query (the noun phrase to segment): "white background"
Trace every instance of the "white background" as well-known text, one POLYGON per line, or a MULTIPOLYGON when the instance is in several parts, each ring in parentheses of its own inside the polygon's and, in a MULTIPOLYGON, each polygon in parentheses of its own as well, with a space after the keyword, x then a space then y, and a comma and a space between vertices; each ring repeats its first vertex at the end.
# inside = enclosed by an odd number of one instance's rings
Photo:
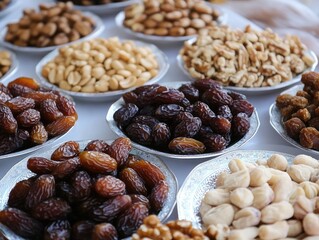
MULTIPOLYGON (((116 135, 112 133, 105 120, 105 116, 112 102, 102 102, 96 103, 80 101, 76 101, 76 106, 79 116, 76 126, 66 136, 58 141, 61 142, 68 140, 107 139, 115 139, 116 135)), ((248 95, 248 99, 256 108, 258 112, 261 124, 259 130, 253 139, 240 148, 242 149, 256 149, 274 150, 293 154, 304 153, 303 151, 292 147, 281 138, 269 124, 269 115, 268 110, 281 90, 274 92, 260 93, 253 95, 248 95)), ((169 57, 170 68, 166 76, 159 82, 184 81, 188 80, 177 66, 176 57, 183 43, 174 43, 162 44, 154 43, 169 57)), ((12 80, 16 77, 25 76, 36 78, 35 67, 38 62, 45 54, 22 53, 16 52, 17 57, 19 61, 19 70, 8 80, 12 80)), ((186 177, 193 168, 197 165, 209 159, 199 160, 178 160, 162 158, 175 174, 178 180, 180 187, 186 177)), ((129 38, 134 39, 115 26, 114 18, 116 13, 101 16, 105 25, 105 29, 101 36, 104 37, 118 36, 121 38, 129 38)), ((19 18, 24 8, 36 7, 41 2, 51 2, 38 0, 26 1, 21 0, 15 10, 5 17, 0 19, 1 30, 5 24, 19 18)), ((242 28, 250 22, 234 13, 225 10, 228 16, 228 24, 233 27, 242 28)), ((22 156, 9 159, 0 160, 0 177, 1 179, 13 165, 27 156, 22 156)), ((177 219, 176 207, 170 218, 177 219)))

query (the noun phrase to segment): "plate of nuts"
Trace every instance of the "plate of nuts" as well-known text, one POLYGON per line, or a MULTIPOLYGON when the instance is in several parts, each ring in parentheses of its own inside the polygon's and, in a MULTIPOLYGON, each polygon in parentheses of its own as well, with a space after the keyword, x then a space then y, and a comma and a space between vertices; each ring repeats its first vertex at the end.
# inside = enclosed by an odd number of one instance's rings
POLYGON ((67 133, 75 124, 78 116, 75 107, 74 102, 68 97, 63 95, 59 92, 44 88, 32 78, 21 77, 9 82, 6 86, 0 82, 0 160, 26 154, 46 146, 56 141, 67 133))
MULTIPOLYGON (((140 1, 138 0, 73 0, 71 1, 75 4, 75 8, 82 11, 87 11, 95 13, 101 15, 108 13, 114 13, 132 4, 137 3, 140 1)), ((62 2, 66 2, 68 0, 57 0, 62 2)))
POLYGON ((101 101, 118 99, 123 94, 133 88, 148 83, 152 84, 160 80, 166 73, 169 67, 168 59, 165 54, 154 45, 132 40, 121 40, 116 37, 106 39, 99 38, 70 45, 55 50, 47 55, 40 61, 36 67, 36 72, 44 85, 62 91, 75 98, 90 101, 101 101))
POLYGON ((0 18, 4 17, 6 15, 12 11, 15 7, 18 1, 19 0, 4 0, 0 2, 0 18))
POLYGON ((58 46, 62 46, 74 42, 95 37, 99 35, 103 31, 104 27, 102 20, 97 16, 92 13, 87 12, 83 12, 73 9, 73 4, 69 2, 67 3, 60 3, 53 5, 39 4, 39 11, 32 9, 25 9, 23 12, 23 17, 14 22, 8 24, 0 33, 0 41, 2 46, 16 51, 37 53, 38 52, 46 52, 54 50, 58 46))
POLYGON ((185 41, 197 35, 203 28, 213 26, 217 24, 225 24, 228 16, 219 8, 214 5, 205 2, 201 0, 180 1, 176 3, 173 1, 164 1, 160 2, 152 0, 145 0, 141 3, 132 5, 128 7, 122 12, 118 13, 115 19, 117 26, 129 34, 142 39, 153 41, 165 41, 170 42, 175 41, 180 42, 185 41))
POLYGON ((280 37, 269 29, 263 30, 253 30, 249 25, 243 31, 238 29, 234 30, 227 26, 217 26, 203 30, 198 37, 188 40, 184 45, 177 57, 178 64, 183 73, 191 79, 199 79, 212 78, 219 82, 228 89, 239 91, 246 94, 273 91, 290 86, 299 82, 302 73, 314 70, 318 64, 318 60, 314 52, 307 49, 301 42, 297 36, 292 36, 280 37))
POLYGON ((283 239, 287 237, 298 239, 304 239, 308 236, 319 236, 318 194, 319 184, 319 161, 309 156, 302 154, 294 156, 289 154, 274 151, 254 150, 241 150, 229 153, 201 164, 194 168, 186 179, 177 196, 177 206, 179 219, 186 219, 192 222, 194 227, 206 229, 216 236, 225 236, 225 239, 283 239))
POLYGON ((114 140, 70 141, 55 146, 42 152, 38 152, 24 159, 11 168, 0 182, 2 193, 0 199, 0 229, 8 239, 47 239, 47 235, 52 239, 56 236, 62 236, 66 239, 99 239, 122 239, 132 235, 143 222, 144 218, 151 214, 156 214, 161 221, 165 221, 171 213, 175 205, 178 186, 176 178, 169 168, 158 158, 148 153, 132 148, 128 138, 119 138, 114 140))
POLYGON ((318 85, 319 73, 313 72, 309 72, 302 75, 301 82, 305 85, 297 85, 283 92, 276 98, 276 102, 271 105, 269 109, 270 123, 280 136, 288 142, 293 145, 308 152, 319 155, 319 144, 318 146, 319 136, 319 121, 317 105, 317 99, 318 85))
POLYGON ((205 81, 196 81, 192 84, 183 82, 170 82, 163 85, 154 84, 152 85, 144 85, 124 94, 121 99, 112 104, 108 111, 106 119, 112 131, 119 136, 127 136, 132 140, 132 144, 137 148, 151 153, 157 155, 178 159, 197 159, 217 156, 238 148, 251 139, 256 133, 259 127, 259 120, 257 112, 251 103, 247 101, 244 95, 231 91, 224 90, 217 82, 208 79, 205 81))
POLYGON ((14 53, 2 48, 0 48, 0 82, 4 82, 11 76, 16 72, 19 64, 15 54, 14 53))

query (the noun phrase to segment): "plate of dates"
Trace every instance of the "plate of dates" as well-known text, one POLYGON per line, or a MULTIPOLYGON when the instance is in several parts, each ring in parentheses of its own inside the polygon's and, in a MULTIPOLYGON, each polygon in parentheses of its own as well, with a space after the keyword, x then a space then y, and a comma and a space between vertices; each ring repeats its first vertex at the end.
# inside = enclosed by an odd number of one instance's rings
POLYGON ((178 219, 186 219, 192 222, 195 228, 202 228, 202 221, 200 215, 200 211, 201 203, 207 191, 215 188, 218 176, 224 172, 230 172, 229 167, 229 162, 235 159, 239 159, 244 162, 253 164, 257 161, 265 161, 275 154, 284 156, 289 163, 292 163, 293 155, 288 154, 275 151, 259 150, 236 150, 200 164, 193 169, 186 178, 177 195, 177 203, 178 219))
POLYGON ((144 218, 150 214, 156 214, 162 221, 166 220, 171 213, 175 205, 178 186, 176 178, 167 166, 157 157, 145 152, 132 148, 129 138, 119 138, 113 141, 105 140, 69 141, 55 146, 43 152, 38 152, 24 159, 11 168, 0 182, 2 193, 0 199, 0 229, 8 239, 46 239, 58 236, 68 239, 98 239, 97 236, 103 239, 121 239, 132 235, 142 223, 144 218))
POLYGON ((157 84, 141 86, 130 92, 124 94, 121 99, 112 104, 107 113, 106 119, 112 131, 120 136, 127 136, 132 140, 132 144, 137 148, 154 154, 166 157, 180 159, 195 159, 213 157, 217 156, 238 148, 251 139, 256 133, 259 127, 259 120, 257 112, 251 103, 249 103, 244 95, 231 91, 223 89, 218 83, 210 79, 204 81, 200 80, 191 83, 187 82, 174 82, 166 83, 162 86, 157 84))
POLYGON ((0 82, 0 160, 3 159, 23 155, 39 149, 48 145, 56 141, 67 133, 75 124, 78 117, 73 100, 66 96, 61 94, 57 91, 52 91, 48 89, 41 87, 37 81, 31 78, 21 77, 9 82, 6 86, 0 82))
POLYGON ((269 109, 270 121, 271 126, 276 130, 279 135, 289 143, 299 148, 311 153, 318 154, 319 147, 318 143, 319 139, 319 124, 318 109, 316 104, 318 91, 316 85, 319 74, 315 72, 308 72, 303 75, 301 80, 304 85, 297 85, 283 92, 277 97, 276 102, 271 105, 269 109))

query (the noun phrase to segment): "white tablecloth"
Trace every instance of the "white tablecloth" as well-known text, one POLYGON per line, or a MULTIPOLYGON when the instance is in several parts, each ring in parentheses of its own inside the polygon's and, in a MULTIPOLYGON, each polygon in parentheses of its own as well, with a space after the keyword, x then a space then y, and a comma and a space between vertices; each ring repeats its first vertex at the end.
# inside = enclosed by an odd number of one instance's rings
MULTIPOLYGON (((76 126, 64 137, 59 142, 70 140, 101 139, 113 139, 117 137, 110 129, 106 122, 105 117, 111 102, 101 102, 97 103, 76 101, 76 106, 79 116, 76 126)), ((268 110, 270 105, 274 102, 275 98, 281 91, 267 93, 260 93, 256 95, 248 95, 248 99, 256 108, 258 112, 261 124, 259 130, 253 139, 240 149, 256 149, 274 150, 293 154, 304 153, 302 151, 292 147, 281 138, 269 124, 269 115, 268 110)), ((170 43, 168 44, 155 44, 169 57, 170 68, 167 74, 160 82, 179 81, 183 81, 187 80, 177 65, 176 61, 176 57, 183 43, 170 43)), ((21 76, 36 77, 35 71, 35 67, 38 62, 45 54, 20 53, 16 53, 19 63, 19 69, 11 79, 21 76)), ((181 187, 186 177, 193 168, 207 159, 201 160, 178 160, 162 158, 175 174, 181 187)), ((104 37, 118 36, 121 38, 133 38, 117 28, 114 21, 115 14, 102 17, 105 24, 105 29, 101 36, 104 37)), ((26 1, 20 0, 18 5, 15 11, 0 20, 0 27, 8 22, 19 18, 24 8, 36 7, 41 2, 51 2, 38 0, 26 1)), ((238 15, 227 10, 225 10, 228 16, 228 24, 233 27, 242 28, 250 22, 238 15)), ((13 158, 0 161, 0 178, 2 178, 11 167, 26 156, 13 158)), ((177 219, 176 207, 170 219, 177 219)))

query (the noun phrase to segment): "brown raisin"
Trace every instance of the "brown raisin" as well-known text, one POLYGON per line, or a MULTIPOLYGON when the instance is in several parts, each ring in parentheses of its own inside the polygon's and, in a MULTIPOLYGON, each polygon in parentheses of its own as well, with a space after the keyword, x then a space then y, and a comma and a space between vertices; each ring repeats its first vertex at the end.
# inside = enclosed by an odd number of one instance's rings
POLYGON ((33 99, 21 97, 19 96, 14 98, 13 98, 6 102, 5 104, 11 109, 12 113, 16 115, 28 109, 34 108, 35 107, 35 103, 33 99))
POLYGON ((288 136, 296 140, 300 139, 299 138, 299 135, 301 130, 306 127, 306 126, 303 121, 298 118, 295 117, 290 119, 285 122, 284 121, 284 126, 288 136))
POLYGON ((109 153, 108 152, 110 146, 105 141, 101 140, 93 140, 89 142, 84 149, 84 151, 96 151, 105 153, 109 153))
POLYGON ((92 234, 94 226, 94 222, 86 220, 85 220, 74 223, 72 226, 72 234, 71 232, 72 238, 74 240, 91 239, 92 234))
POLYGON ((50 123, 45 127, 50 137, 51 136, 57 136, 61 135, 65 133, 72 128, 75 124, 76 119, 74 117, 70 116, 63 116, 57 120, 50 123))
POLYGON ((199 117, 205 125, 209 125, 210 122, 212 118, 216 116, 215 114, 210 108, 207 104, 200 101, 197 101, 193 106, 193 113, 194 115, 199 117))
POLYGON ((100 173, 104 174, 107 173, 111 173, 117 169, 117 164, 116 160, 107 154, 101 152, 93 151, 84 151, 79 154, 81 166, 86 170, 89 172, 94 173, 100 173))
POLYGON ((209 124, 211 128, 214 132, 219 134, 224 135, 230 132, 231 130, 232 125, 230 121, 227 119, 223 117, 219 116, 212 118, 209 124))
POLYGON ((201 139, 202 141, 205 145, 206 149, 212 152, 220 151, 226 148, 228 144, 228 143, 224 137, 222 135, 213 133, 208 133, 202 138, 201 139))
POLYGON ((74 173, 71 179, 71 183, 74 190, 74 196, 77 200, 78 201, 83 199, 89 197, 91 193, 92 183, 90 175, 87 172, 83 171, 79 171, 74 173))
POLYGON ((155 125, 159 123, 159 121, 155 118, 151 116, 144 115, 141 115, 137 116, 132 119, 132 123, 136 123, 143 124, 148 126, 152 129, 155 125))
POLYGON ((71 226, 68 220, 58 220, 56 221, 55 221, 46 226, 44 232, 44 240, 52 240, 61 239, 66 240, 71 239, 71 226))
POLYGON ((114 113, 113 117, 116 122, 119 126, 124 127, 128 125, 136 114, 137 114, 139 109, 138 108, 135 104, 129 103, 120 108, 114 113))
POLYGON ((177 89, 182 92, 185 96, 190 102, 194 102, 198 101, 199 97, 199 90, 192 85, 190 84, 182 84, 184 85, 180 85, 182 86, 177 89))
POLYGON ((17 116, 16 119, 18 123, 19 127, 27 127, 25 128, 31 127, 37 125, 40 121, 41 119, 40 112, 34 109, 28 109, 24 111, 17 116))
POLYGON ((54 196, 55 194, 55 181, 53 176, 48 174, 47 174, 39 176, 39 177, 35 180, 30 189, 26 198, 25 205, 27 209, 31 209, 36 206, 41 202, 45 200, 54 196))
POLYGON ((119 179, 116 178, 112 176, 104 176, 106 177, 101 177, 95 182, 94 186, 96 193, 103 197, 107 198, 114 197, 119 195, 123 195, 125 192, 125 183, 119 179))
POLYGON ((167 199, 169 190, 169 187, 166 181, 161 181, 153 188, 151 193, 149 197, 149 199, 152 211, 153 211, 156 213, 158 213, 163 207, 167 199))
POLYGON ((163 123, 157 123, 152 130, 152 134, 154 145, 159 147, 163 146, 166 146, 169 142, 171 137, 171 133, 169 128, 167 124, 163 123))
POLYGON ((144 182, 141 178, 136 172, 136 171, 131 168, 124 168, 119 174, 119 179, 123 181, 124 182, 126 187, 126 191, 130 194, 138 194, 147 195, 147 190, 145 186, 144 182))
POLYGON ((195 136, 198 132, 199 131, 202 124, 202 122, 199 117, 195 117, 193 118, 184 120, 177 125, 174 132, 174 136, 177 137, 188 137, 190 138, 195 136))
POLYGON ((8 86, 9 90, 12 86, 12 85, 16 84, 24 86, 30 88, 34 90, 38 90, 40 86, 40 85, 35 79, 26 77, 21 77, 17 78, 9 83, 8 86))
POLYGON ((51 155, 51 159, 57 161, 61 161, 78 156, 80 152, 80 147, 78 142, 72 141, 67 141, 58 147, 51 155))
POLYGON ((132 148, 130 138, 120 137, 113 141, 108 150, 108 154, 113 158, 116 160, 118 167, 119 167, 125 164, 127 160, 128 155, 132 148))
POLYGON ((61 199, 57 198, 51 198, 38 203, 32 210, 32 216, 40 220, 47 220, 54 221, 63 218, 67 217, 68 214, 71 213, 71 208, 67 202, 61 199))
POLYGON ((169 121, 175 118, 179 113, 184 111, 184 109, 182 106, 175 104, 169 104, 165 105, 160 105, 155 111, 155 116, 161 121, 169 121))
POLYGON ((192 138, 181 137, 177 137, 177 138, 172 139, 168 146, 168 147, 173 153, 182 154, 200 154, 204 152, 205 150, 205 145, 201 142, 192 138))
POLYGON ((0 104, 0 126, 6 133, 10 134, 14 134, 16 133, 18 128, 18 124, 11 111, 10 108, 5 105, 1 103, 0 104))
POLYGON ((40 122, 31 128, 30 134, 30 138, 31 142, 35 143, 36 144, 42 144, 48 140, 48 133, 45 128, 43 124, 40 122))
POLYGON ((116 229, 112 224, 108 223, 102 223, 95 225, 92 235, 92 240, 116 240, 118 239, 118 235, 116 229))
POLYGON ((319 150, 319 131, 316 129, 312 127, 304 127, 300 132, 300 137, 299 135, 300 140, 300 144, 304 147, 312 149, 319 150))
POLYGON ((9 196, 8 202, 8 206, 13 207, 22 207, 28 193, 30 189, 32 182, 33 184, 34 179, 30 178, 25 180, 20 181, 17 183, 15 185, 11 190, 9 196))
POLYGON ((22 237, 27 238, 34 239, 38 239, 42 234, 44 226, 43 227, 42 223, 33 218, 28 214, 18 209, 14 208, 9 208, 4 210, 0 211, 0 222, 11 229, 14 232, 22 237))
POLYGON ((76 110, 74 102, 70 99, 64 96, 59 96, 56 101, 56 104, 59 110, 60 111, 62 112, 64 116, 71 116, 75 118, 76 121, 78 119, 78 115, 76 110))
POLYGON ((51 99, 47 99, 40 103, 40 111, 42 119, 47 122, 52 122, 63 116, 63 113, 58 110, 60 109, 58 109, 55 101, 51 99))
POLYGON ((234 100, 231 105, 230 107, 233 115, 235 115, 242 112, 243 113, 247 114, 249 118, 251 116, 254 110, 254 109, 253 105, 246 100, 234 100))
POLYGON ((250 126, 250 122, 248 116, 244 113, 240 113, 233 117, 232 124, 232 135, 236 138, 240 138, 244 136, 249 130, 250 126))
POLYGON ((35 173, 40 175, 43 174, 48 174, 52 173, 58 164, 57 162, 53 161, 43 157, 32 157, 28 159, 27 164, 27 168, 31 171, 35 173))
POLYGON ((109 222, 113 220, 121 213, 127 209, 131 204, 131 200, 130 196, 126 195, 119 195, 104 202, 100 205, 98 205, 94 206, 92 213, 91 212, 92 219, 98 222, 105 222, 105 221, 109 222))
POLYGON ((53 176, 60 179, 64 178, 70 175, 78 169, 79 169, 80 165, 80 161, 78 157, 73 157, 75 158, 68 159, 57 164, 52 173, 53 176))
POLYGON ((125 130, 128 137, 129 137, 134 141, 140 144, 145 145, 150 145, 152 144, 152 140, 151 129, 148 125, 137 123, 131 123, 133 124, 129 124, 125 130))

